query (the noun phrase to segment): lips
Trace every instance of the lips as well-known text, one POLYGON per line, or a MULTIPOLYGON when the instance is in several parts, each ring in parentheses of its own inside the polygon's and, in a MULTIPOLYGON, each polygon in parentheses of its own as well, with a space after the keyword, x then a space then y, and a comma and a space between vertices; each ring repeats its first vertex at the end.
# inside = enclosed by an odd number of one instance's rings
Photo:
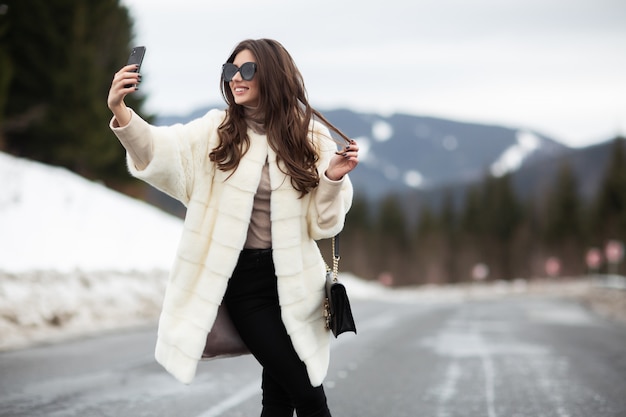
POLYGON ((235 103, 239 105, 247 105, 256 106, 258 103, 258 91, 255 87, 254 83, 250 84, 243 82, 238 82, 234 83, 231 83, 231 93, 233 96, 235 103))

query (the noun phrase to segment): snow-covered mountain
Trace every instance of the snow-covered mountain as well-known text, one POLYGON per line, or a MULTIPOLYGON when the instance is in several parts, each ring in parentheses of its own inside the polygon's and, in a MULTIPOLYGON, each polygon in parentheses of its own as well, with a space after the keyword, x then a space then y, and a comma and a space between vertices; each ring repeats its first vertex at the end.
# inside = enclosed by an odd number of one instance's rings
POLYGON ((351 177, 357 189, 366 195, 376 197, 389 192, 405 192, 414 189, 432 189, 447 185, 480 181, 486 173, 501 175, 518 169, 529 162, 556 155, 569 149, 556 141, 531 130, 525 130, 496 126, 460 122, 437 118, 398 114, 388 116, 358 113, 345 110, 337 110, 324 112, 330 121, 357 139, 359 143, 366 151, 362 158, 362 163, 351 177))

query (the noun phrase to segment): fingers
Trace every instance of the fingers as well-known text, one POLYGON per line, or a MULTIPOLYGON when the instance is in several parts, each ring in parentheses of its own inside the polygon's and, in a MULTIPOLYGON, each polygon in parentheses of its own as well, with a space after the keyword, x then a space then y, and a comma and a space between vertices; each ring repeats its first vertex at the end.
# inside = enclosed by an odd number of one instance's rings
POLYGON ((141 81, 141 74, 137 72, 139 66, 135 65, 129 65, 124 67, 116 73, 114 77, 113 84, 119 88, 125 89, 129 90, 125 93, 127 94, 138 89, 138 85, 141 81))
POLYGON ((342 149, 336 152, 336 155, 331 161, 327 172, 331 172, 331 175, 335 178, 340 178, 344 175, 350 172, 358 165, 359 161, 358 157, 359 147, 356 141, 351 140, 349 144, 342 149))
POLYGON ((127 65, 121 68, 120 72, 133 72, 137 73, 139 68, 139 65, 135 64, 129 64, 131 65, 127 65))
POLYGON ((358 164, 358 158, 355 156, 347 156, 339 155, 333 157, 330 162, 328 167, 325 173, 328 178, 335 181, 341 179, 345 175, 351 172, 358 164))
POLYGON ((337 151, 336 154, 343 157, 347 159, 354 160, 354 161, 358 160, 358 154, 359 148, 357 143, 353 140, 351 140, 349 145, 345 146, 342 150, 337 151))
POLYGON ((114 76, 109 93, 108 102, 109 107, 112 108, 120 105, 126 95, 138 90, 138 86, 141 81, 141 74, 137 73, 138 65, 127 65, 118 71, 114 76))

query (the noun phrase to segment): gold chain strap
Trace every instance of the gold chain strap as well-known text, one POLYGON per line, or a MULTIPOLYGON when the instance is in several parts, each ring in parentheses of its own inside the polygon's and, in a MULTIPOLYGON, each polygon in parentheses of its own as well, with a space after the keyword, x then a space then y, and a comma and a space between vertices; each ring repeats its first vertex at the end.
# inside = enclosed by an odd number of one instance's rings
MULTIPOLYGON (((340 258, 337 248, 336 241, 336 237, 333 237, 331 241, 332 255, 333 259, 332 266, 332 278, 333 282, 338 282, 338 266, 340 258)), ((325 325, 326 329, 330 329, 331 316, 329 300, 325 297, 323 308, 323 313, 325 320, 325 325)), ((327 271, 331 270, 325 262, 327 271)))
POLYGON ((331 241, 332 252, 333 256, 333 269, 332 271, 333 281, 336 282, 338 281, 338 267, 340 258, 336 245, 336 237, 333 237, 331 241))

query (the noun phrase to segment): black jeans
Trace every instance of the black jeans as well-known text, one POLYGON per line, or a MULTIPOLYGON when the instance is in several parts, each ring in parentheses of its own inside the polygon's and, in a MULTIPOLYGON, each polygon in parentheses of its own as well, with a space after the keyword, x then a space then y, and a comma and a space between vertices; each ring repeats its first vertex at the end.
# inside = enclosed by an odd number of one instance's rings
POLYGON ((230 316, 242 339, 263 368, 262 378, 263 406, 261 417, 293 417, 294 408, 298 417, 330 417, 325 394, 322 386, 312 387, 305 366, 296 353, 282 321, 277 290, 277 283, 271 249, 263 250, 253 250, 243 249, 237 265, 229 282, 224 300, 230 316))

